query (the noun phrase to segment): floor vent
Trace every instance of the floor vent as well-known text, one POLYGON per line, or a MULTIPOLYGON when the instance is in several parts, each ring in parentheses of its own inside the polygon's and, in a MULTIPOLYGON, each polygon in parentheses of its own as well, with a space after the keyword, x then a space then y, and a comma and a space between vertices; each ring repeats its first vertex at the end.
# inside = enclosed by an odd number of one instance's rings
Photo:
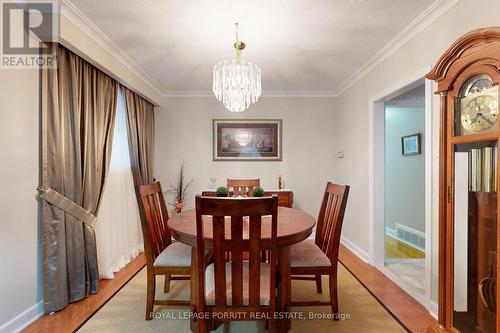
POLYGON ((396 223, 396 230, 386 227, 386 234, 390 235, 398 240, 411 246, 415 248, 425 252, 425 233, 414 229, 407 226, 396 223))

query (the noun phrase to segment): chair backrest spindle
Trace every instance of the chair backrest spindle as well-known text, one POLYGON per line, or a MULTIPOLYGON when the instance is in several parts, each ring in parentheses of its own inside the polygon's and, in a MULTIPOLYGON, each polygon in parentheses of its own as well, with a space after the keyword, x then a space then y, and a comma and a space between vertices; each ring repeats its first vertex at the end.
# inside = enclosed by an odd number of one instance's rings
POLYGON ((160 182, 156 183, 136 186, 136 192, 141 220, 141 227, 143 235, 147 262, 148 266, 153 265, 154 261, 164 249, 172 243, 171 234, 167 225, 168 217, 168 213, 160 182))
MULTIPOLYGON (((218 198, 196 196, 197 243, 198 263, 200 267, 204 267, 205 261, 205 241, 203 236, 204 230, 204 219, 211 219, 211 223, 213 235, 213 252, 215 288, 215 307, 219 310, 227 310, 233 307, 244 307, 255 308, 261 306, 260 301, 261 252, 265 248, 261 238, 262 224, 262 216, 270 215, 271 231, 270 248, 270 290, 271 302, 270 306, 274 307, 276 263, 276 253, 278 196, 263 198, 218 198), (244 265, 248 265, 249 274, 248 285, 248 296, 244 294, 244 265), (248 264, 244 263, 243 256, 243 251, 249 251, 250 257, 248 264), (231 284, 227 286, 226 270, 230 268, 231 284), (245 223, 248 223, 248 238, 244 237, 245 223), (226 258, 226 252, 230 253, 230 267, 226 258), (228 289, 231 296, 231 304, 228 300, 228 289), (248 300, 248 305, 244 300, 248 300)), ((202 268, 198 276, 200 304, 204 308, 206 303, 205 296, 205 272, 202 268)))
POLYGON ((253 196, 253 187, 260 187, 260 179, 231 179, 227 178, 227 188, 230 193, 234 196, 249 196, 249 197, 253 196))
POLYGON ((318 247, 332 260, 337 260, 342 225, 350 187, 347 185, 339 185, 328 182, 325 191, 317 222, 315 242, 318 247))

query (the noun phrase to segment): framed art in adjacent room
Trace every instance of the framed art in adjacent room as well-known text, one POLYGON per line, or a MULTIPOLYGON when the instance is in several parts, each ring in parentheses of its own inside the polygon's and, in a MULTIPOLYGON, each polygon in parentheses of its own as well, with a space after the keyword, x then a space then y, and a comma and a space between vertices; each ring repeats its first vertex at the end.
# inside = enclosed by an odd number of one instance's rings
POLYGON ((402 150, 402 155, 404 156, 419 155, 421 154, 421 134, 419 133, 418 133, 410 135, 404 136, 401 138, 402 150))
POLYGON ((282 119, 253 120, 213 119, 213 161, 282 161, 282 119))

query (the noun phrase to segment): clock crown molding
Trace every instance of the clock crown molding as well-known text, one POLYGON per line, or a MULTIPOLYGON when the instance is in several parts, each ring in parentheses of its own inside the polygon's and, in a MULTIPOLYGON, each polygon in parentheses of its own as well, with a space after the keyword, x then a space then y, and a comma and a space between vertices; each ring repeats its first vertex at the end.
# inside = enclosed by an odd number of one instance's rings
POLYGON ((427 79, 434 80, 438 82, 444 79, 453 63, 462 56, 464 52, 468 50, 469 48, 489 43, 500 40, 500 27, 491 27, 485 28, 476 29, 466 34, 453 43, 440 58, 432 70, 426 76, 427 79))
MULTIPOLYGON (((337 89, 324 91, 263 91, 262 97, 307 97, 330 98, 337 97, 351 87, 420 32, 458 3, 460 0, 438 0, 420 15, 363 65, 345 80, 337 89)), ((179 91, 171 91, 163 89, 161 85, 154 79, 107 35, 100 29, 87 17, 69 0, 61 0, 61 15, 63 16, 83 31, 93 40, 102 47, 133 73, 145 82, 158 94, 163 97, 206 97, 213 96, 212 91, 197 91, 193 90, 179 91)))

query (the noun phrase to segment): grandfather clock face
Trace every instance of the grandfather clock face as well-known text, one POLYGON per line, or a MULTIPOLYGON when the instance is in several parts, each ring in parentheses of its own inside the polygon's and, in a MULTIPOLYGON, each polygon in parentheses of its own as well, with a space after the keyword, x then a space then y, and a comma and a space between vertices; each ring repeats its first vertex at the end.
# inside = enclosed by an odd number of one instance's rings
POLYGON ((460 91, 459 104, 460 123, 461 127, 458 135, 468 135, 494 131, 498 131, 498 86, 494 86, 490 78, 485 75, 480 75, 472 78, 465 82, 460 91))

